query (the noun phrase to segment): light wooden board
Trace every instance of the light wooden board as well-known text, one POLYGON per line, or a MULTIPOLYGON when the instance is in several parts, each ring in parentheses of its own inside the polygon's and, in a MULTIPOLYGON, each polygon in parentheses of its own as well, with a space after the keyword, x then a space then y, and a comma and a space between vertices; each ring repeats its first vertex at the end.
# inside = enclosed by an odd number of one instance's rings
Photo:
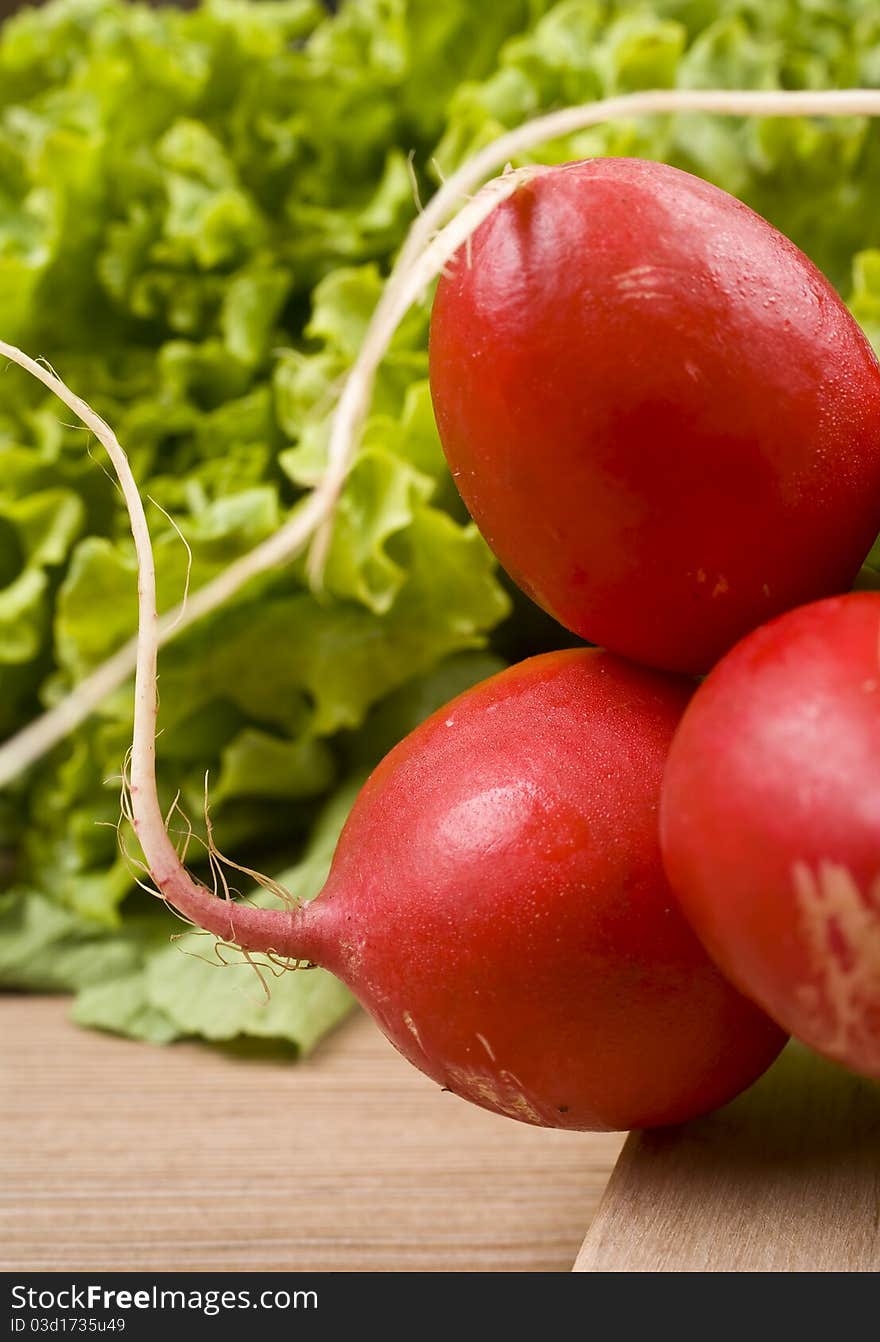
POLYGON ((303 1065, 278 1060, 244 1061, 189 1043, 162 1049, 78 1030, 67 1021, 64 1000, 0 996, 0 1270, 518 1270, 569 1270, 620 1147, 620 1137, 539 1130, 483 1112, 440 1090, 401 1059, 365 1017, 352 1018, 303 1065))
POLYGON ((680 1129, 631 1135, 576 1262, 575 1271, 880 1271, 880 1087, 857 1079, 792 1045, 775 1066, 752 1090, 716 1114, 680 1129))

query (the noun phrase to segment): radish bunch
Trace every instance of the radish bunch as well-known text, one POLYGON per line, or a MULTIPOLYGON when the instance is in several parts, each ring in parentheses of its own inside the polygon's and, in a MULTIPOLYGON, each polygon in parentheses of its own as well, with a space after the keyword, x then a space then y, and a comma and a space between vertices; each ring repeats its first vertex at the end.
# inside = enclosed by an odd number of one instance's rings
MULTIPOLYGON (((182 914, 223 941, 294 964, 321 964, 343 977, 399 1051, 442 1086, 482 1106, 530 1123, 584 1129, 639 1127, 683 1121, 728 1100, 767 1068, 791 1032, 870 1076, 880 1071, 880 595, 843 596, 880 528, 880 365, 831 286, 792 244, 739 202, 694 177, 660 165, 609 159, 513 173, 490 184, 422 255, 408 242, 338 406, 327 476, 293 523, 300 541, 318 528, 317 563, 349 450, 385 340, 418 287, 444 266, 431 324, 431 379, 437 420, 455 481, 489 543, 520 586, 571 630, 602 646, 531 658, 465 693, 401 741, 366 782, 343 832, 325 889, 314 902, 267 910, 216 896, 188 873, 166 831, 154 780, 159 630, 149 529, 129 464, 111 429, 47 369, 0 341, 0 350, 52 389, 97 435, 110 455, 128 505, 139 563, 140 630, 127 808, 157 892, 182 914)), ((756 95, 727 95, 733 111, 756 95)))
POLYGON ((662 164, 609 159, 565 165, 524 185, 485 222, 438 288, 431 337, 432 388, 443 445, 461 493, 501 561, 523 588, 572 630, 650 666, 704 673, 727 652, 695 694, 674 737, 662 791, 662 848, 666 874, 688 920, 730 981, 788 1031, 855 1070, 880 1078, 880 593, 850 594, 770 616, 850 587, 880 527, 880 367, 867 341, 830 285, 798 249, 745 206, 704 182, 662 164))

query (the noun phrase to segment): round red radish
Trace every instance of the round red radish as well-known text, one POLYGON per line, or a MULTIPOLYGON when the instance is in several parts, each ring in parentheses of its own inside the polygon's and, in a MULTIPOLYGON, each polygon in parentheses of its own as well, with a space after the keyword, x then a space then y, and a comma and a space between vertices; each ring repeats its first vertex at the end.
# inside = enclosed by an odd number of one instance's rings
POLYGON ((399 1050, 439 1084, 482 1106, 534 1124, 576 1129, 622 1129, 680 1122, 727 1101, 761 1074, 784 1042, 780 1030, 723 979, 682 917, 662 873, 657 826, 661 777, 670 741, 693 687, 689 682, 634 666, 601 652, 581 649, 535 657, 474 687, 425 722, 389 754, 366 782, 343 832, 326 888, 313 903, 291 914, 231 906, 202 892, 193 903, 168 886, 167 897, 203 925, 246 946, 315 960, 345 980, 399 1050))
POLYGON ((864 336, 829 283, 792 243, 740 202, 706 182, 668 166, 631 159, 596 159, 547 170, 531 179, 495 209, 456 257, 438 287, 431 324, 430 369, 435 412, 444 449, 463 499, 506 570, 541 606, 582 637, 653 666, 701 673, 746 632, 792 605, 848 589, 880 527, 880 368, 864 336))
POLYGON ((662 843, 667 873, 689 919, 724 972, 787 1029, 819 1051, 869 1076, 880 1077, 880 593, 860 593, 816 603, 788 614, 751 634, 723 659, 694 696, 672 746, 663 788, 662 843))

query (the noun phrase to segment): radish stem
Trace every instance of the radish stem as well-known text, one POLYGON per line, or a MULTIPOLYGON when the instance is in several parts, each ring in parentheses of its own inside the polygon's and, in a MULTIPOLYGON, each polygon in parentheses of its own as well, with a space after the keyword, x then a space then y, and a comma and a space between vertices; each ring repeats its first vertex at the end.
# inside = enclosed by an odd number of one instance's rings
POLYGON ((224 941, 298 960, 310 960, 316 944, 306 925, 316 923, 307 905, 291 910, 266 910, 216 897, 188 874, 168 834, 158 799, 155 766, 155 740, 158 705, 157 679, 158 625, 154 556, 144 507, 127 458, 112 429, 52 371, 12 345, 0 340, 0 354, 36 378, 64 403, 98 439, 107 452, 123 492, 137 555, 139 624, 135 676, 134 728, 127 788, 131 820, 152 878, 162 896, 187 918, 224 941))

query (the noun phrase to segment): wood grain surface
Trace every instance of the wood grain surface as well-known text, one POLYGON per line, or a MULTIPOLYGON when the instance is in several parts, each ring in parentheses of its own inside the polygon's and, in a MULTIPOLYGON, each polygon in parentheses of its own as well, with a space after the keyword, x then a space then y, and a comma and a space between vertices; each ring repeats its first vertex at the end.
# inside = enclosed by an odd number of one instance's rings
POLYGON ((402 1061, 365 1017, 352 1018, 301 1065, 282 1059, 243 1059, 189 1043, 162 1049, 78 1030, 67 1021, 64 1000, 4 996, 0 1002, 0 1270, 488 1270, 569 1270, 621 1145, 621 1137, 539 1130, 485 1113, 442 1091, 402 1061))
POLYGON ((575 1271, 880 1271, 880 1087, 858 1079, 791 1044, 774 1067, 751 1091, 714 1115, 681 1128, 631 1135, 577 1260, 575 1271))

